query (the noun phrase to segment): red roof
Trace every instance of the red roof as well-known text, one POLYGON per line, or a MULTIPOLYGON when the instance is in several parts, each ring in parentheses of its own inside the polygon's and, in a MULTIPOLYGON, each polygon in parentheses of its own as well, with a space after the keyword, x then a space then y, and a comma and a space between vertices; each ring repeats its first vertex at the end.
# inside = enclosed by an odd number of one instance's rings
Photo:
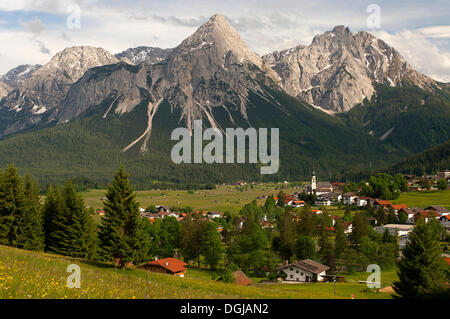
POLYGON ((450 258, 445 258, 446 263, 449 265, 450 265, 450 258))
POLYGON ((343 225, 346 230, 352 223, 350 222, 343 222, 343 225))
POLYGON ((393 209, 398 210, 403 209, 407 209, 408 207, 407 205, 403 204, 393 204, 391 205, 390 205, 393 209))
POLYGON ((181 272, 186 270, 187 269, 183 266, 189 265, 188 264, 178 259, 174 258, 163 258, 165 259, 160 259, 149 262, 146 265, 160 266, 168 270, 173 273, 181 272))
POLYGON ((417 219, 418 216, 421 216, 425 218, 432 217, 438 217, 442 215, 440 214, 435 211, 430 210, 426 210, 426 211, 419 212, 414 215, 417 219))
POLYGON ((391 205, 391 202, 386 200, 377 200, 376 203, 380 205, 391 205))

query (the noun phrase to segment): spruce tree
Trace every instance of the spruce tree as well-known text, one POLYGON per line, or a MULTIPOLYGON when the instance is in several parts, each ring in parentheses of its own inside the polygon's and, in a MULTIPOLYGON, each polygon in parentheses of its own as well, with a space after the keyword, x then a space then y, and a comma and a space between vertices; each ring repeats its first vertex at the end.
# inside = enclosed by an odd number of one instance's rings
POLYGON ((65 213, 66 209, 64 199, 61 192, 58 188, 54 188, 51 184, 46 194, 46 198, 44 206, 44 224, 45 246, 45 250, 49 252, 59 253, 61 249, 60 248, 61 241, 60 234, 59 230, 65 222, 65 213))
POLYGON ((67 214, 65 217, 66 221, 64 227, 60 229, 65 230, 65 232, 62 247, 66 254, 73 257, 87 258, 91 259, 95 256, 97 236, 95 227, 91 217, 80 194, 77 194, 71 181, 69 180, 64 188, 63 195, 67 214))
POLYGON ((349 247, 349 243, 346 235, 344 226, 343 219, 339 219, 336 221, 335 228, 336 233, 335 238, 335 254, 336 258, 342 258, 345 250, 349 247))
POLYGON ((44 249, 43 211, 43 208, 40 199, 39 189, 37 183, 33 181, 29 175, 25 176, 25 181, 24 196, 25 194, 24 212, 22 216, 17 237, 17 246, 29 250, 36 250, 40 251, 44 249))
POLYGON ((446 265, 442 255, 442 249, 439 243, 439 235, 431 224, 425 223, 421 217, 415 227, 409 234, 409 242, 403 250, 403 255, 398 264, 398 272, 399 281, 394 282, 393 287, 398 296, 405 298, 419 299, 428 298, 432 298, 446 290, 445 283, 448 279, 446 273, 446 265))
POLYGON ((296 256, 299 260, 308 259, 314 259, 316 254, 316 244, 313 238, 308 236, 300 235, 296 243, 296 248, 295 252, 296 256))
POLYGON ((0 182, 0 243, 5 245, 20 246, 20 229, 23 222, 23 217, 25 209, 25 197, 23 183, 15 167, 9 166, 3 173, 0 182))
POLYGON ((91 217, 88 212, 81 196, 77 194, 71 181, 68 181, 63 190, 49 188, 44 211, 44 228, 46 236, 46 250, 56 253, 73 257, 87 258, 92 259, 95 257, 97 246, 97 238, 96 229, 91 217))
POLYGON ((118 260, 122 268, 130 262, 137 263, 143 262, 148 257, 149 247, 149 239, 140 216, 138 204, 135 198, 136 196, 122 165, 121 166, 107 192, 104 207, 105 215, 101 223, 99 236, 101 245, 101 253, 104 260, 109 261, 114 261, 118 260))
POLYGON ((203 240, 202 253, 205 259, 206 264, 209 265, 211 270, 216 269, 221 259, 223 252, 223 246, 222 242, 221 237, 217 229, 217 224, 213 222, 208 224, 207 229, 204 235, 203 240))

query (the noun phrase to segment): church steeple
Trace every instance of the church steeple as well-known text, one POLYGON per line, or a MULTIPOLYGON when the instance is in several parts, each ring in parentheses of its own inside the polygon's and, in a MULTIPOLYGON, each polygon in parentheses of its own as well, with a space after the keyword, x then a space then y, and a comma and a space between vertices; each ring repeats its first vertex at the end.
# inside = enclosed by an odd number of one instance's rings
POLYGON ((311 186, 311 191, 317 190, 316 189, 316 185, 317 185, 316 181, 315 170, 312 171, 311 186))

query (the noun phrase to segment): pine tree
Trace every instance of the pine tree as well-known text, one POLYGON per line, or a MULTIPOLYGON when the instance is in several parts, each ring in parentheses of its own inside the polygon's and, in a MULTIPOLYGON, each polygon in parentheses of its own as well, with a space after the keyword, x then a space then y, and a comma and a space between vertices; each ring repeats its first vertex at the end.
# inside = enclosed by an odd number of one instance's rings
POLYGON ((220 235, 217 229, 217 225, 214 223, 209 223, 206 231, 204 235, 203 240, 202 253, 205 259, 207 265, 209 265, 211 270, 216 269, 221 259, 223 252, 223 246, 220 235))
POLYGON ((0 182, 0 244, 10 245, 18 247, 20 244, 20 229, 23 222, 23 217, 25 210, 25 197, 23 183, 15 167, 9 165, 3 173, 0 182))
POLYGON ((100 232, 99 236, 101 244, 101 252, 103 259, 109 261, 118 260, 122 267, 126 266, 129 262, 138 263, 143 261, 148 257, 149 247, 149 239, 142 222, 135 196, 136 196, 122 165, 114 178, 112 185, 109 186, 106 196, 106 200, 104 204, 105 215, 100 226, 100 232))
POLYGON ((36 250, 40 251, 44 249, 43 211, 43 208, 40 199, 39 189, 37 183, 33 181, 28 174, 25 178, 25 182, 24 197, 25 195, 24 211, 17 236, 17 246, 29 250, 36 250))
POLYGON ((44 206, 44 224, 45 246, 45 251, 57 253, 61 251, 60 245, 61 243, 60 233, 58 230, 64 225, 65 221, 65 214, 66 208, 63 196, 58 188, 54 188, 51 184, 46 194, 46 198, 44 206))
POLYGON ((345 250, 349 247, 349 243, 346 235, 345 232, 344 224, 342 219, 339 219, 336 221, 335 228, 336 233, 335 238, 335 254, 336 258, 342 258, 343 255, 345 250))
POLYGON ((313 238, 308 236, 300 235, 296 243, 296 256, 299 260, 308 259, 314 259, 314 258, 316 254, 316 244, 313 238))
POLYGON ((56 253, 74 257, 87 258, 91 259, 95 257, 97 244, 97 238, 96 229, 91 217, 88 212, 81 196, 77 194, 71 181, 68 181, 63 190, 49 188, 47 195, 44 213, 44 225, 46 250, 56 253))
POLYGON ((425 223, 421 217, 415 227, 409 234, 409 242, 403 251, 403 255, 398 264, 398 272, 399 281, 394 282, 393 286, 395 291, 400 297, 418 299, 427 298, 431 298, 445 290, 446 274, 446 265, 444 260, 441 255, 443 250, 439 244, 439 236, 433 227, 425 223))
POLYGON ((63 249, 68 256, 92 259, 95 255, 97 237, 96 230, 91 217, 86 209, 84 201, 81 195, 77 194, 71 180, 69 180, 64 188, 63 193, 67 215, 66 216, 66 223, 62 229, 65 231, 63 244, 62 242, 63 249))

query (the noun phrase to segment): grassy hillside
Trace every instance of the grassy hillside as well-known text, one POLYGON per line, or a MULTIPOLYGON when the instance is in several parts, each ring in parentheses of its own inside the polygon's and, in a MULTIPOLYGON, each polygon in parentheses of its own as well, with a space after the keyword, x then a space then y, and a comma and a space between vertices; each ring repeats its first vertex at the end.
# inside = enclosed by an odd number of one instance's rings
POLYGON ((410 207, 418 207, 425 208, 432 205, 438 205, 446 207, 450 209, 450 190, 443 191, 428 191, 412 192, 402 193, 398 199, 391 201, 395 204, 401 204, 399 203, 405 204, 410 207))
POLYGON ((188 269, 187 278, 177 278, 173 276, 136 270, 115 270, 111 265, 86 262, 82 260, 43 253, 26 251, 0 245, 0 298, 42 299, 47 298, 56 299, 65 298, 69 299, 82 298, 122 298, 126 299, 143 298, 204 298, 229 299, 265 298, 330 299, 328 298, 350 299, 353 294, 356 299, 380 299, 391 298, 390 293, 377 293, 369 289, 365 285, 354 283, 343 283, 337 284, 337 297, 333 293, 333 284, 324 283, 300 284, 257 284, 247 287, 213 281, 206 276, 200 276, 195 270, 190 278, 188 269), (74 263, 79 265, 81 269, 81 289, 69 289, 66 285, 67 275, 67 266, 74 263))

